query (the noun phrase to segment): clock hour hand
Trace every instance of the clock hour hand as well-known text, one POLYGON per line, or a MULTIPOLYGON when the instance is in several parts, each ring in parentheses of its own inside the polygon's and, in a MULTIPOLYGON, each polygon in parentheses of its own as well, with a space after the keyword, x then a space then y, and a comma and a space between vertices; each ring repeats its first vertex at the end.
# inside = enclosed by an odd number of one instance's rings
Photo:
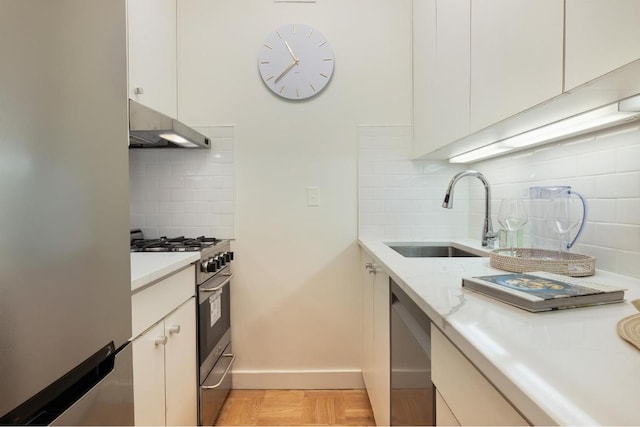
POLYGON ((287 41, 284 41, 285 44, 290 54, 291 55, 294 62, 298 62, 299 60, 295 55, 287 41))
POLYGON ((274 80, 274 83, 278 83, 292 68, 298 64, 299 60, 295 60, 274 80))

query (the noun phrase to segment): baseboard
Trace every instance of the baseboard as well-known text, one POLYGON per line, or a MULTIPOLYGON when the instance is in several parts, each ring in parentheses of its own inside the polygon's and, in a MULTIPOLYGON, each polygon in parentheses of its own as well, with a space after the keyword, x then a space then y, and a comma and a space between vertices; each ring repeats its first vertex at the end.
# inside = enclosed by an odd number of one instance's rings
POLYGON ((248 371, 242 370, 238 371, 234 370, 232 373, 232 387, 236 389, 363 389, 364 385, 361 370, 319 371, 248 371))

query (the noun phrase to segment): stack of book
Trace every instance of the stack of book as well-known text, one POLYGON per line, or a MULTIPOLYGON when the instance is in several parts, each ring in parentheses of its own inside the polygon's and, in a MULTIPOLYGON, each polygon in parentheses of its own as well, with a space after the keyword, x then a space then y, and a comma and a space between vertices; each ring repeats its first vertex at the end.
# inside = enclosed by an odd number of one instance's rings
POLYGON ((624 293, 626 289, 585 280, 546 272, 532 272, 530 273, 515 273, 463 278, 462 283, 463 287, 529 311, 536 312, 622 302, 624 298, 624 293))

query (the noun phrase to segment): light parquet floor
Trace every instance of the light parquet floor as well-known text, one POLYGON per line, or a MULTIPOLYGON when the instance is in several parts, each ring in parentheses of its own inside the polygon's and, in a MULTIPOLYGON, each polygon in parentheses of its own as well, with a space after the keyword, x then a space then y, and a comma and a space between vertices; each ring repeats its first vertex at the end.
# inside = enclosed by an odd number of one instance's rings
POLYGON ((367 394, 365 390, 231 390, 216 423, 217 426, 333 426, 337 425, 348 426, 374 426, 375 424, 367 394))

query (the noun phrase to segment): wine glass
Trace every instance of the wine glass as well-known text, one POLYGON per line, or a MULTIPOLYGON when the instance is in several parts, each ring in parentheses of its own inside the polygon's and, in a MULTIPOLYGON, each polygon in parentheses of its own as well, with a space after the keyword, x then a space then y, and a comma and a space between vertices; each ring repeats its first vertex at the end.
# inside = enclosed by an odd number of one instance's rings
POLYGON ((507 198, 502 200, 499 211, 498 217, 498 221, 503 228, 507 231, 507 246, 511 248, 510 255, 515 255, 514 234, 526 224, 528 220, 528 216, 522 199, 518 198, 507 198))
POLYGON ((547 223, 551 229, 558 237, 560 242, 559 251, 559 258, 563 259, 563 254, 568 248, 570 232, 578 226, 582 222, 583 208, 578 199, 567 197, 565 198, 557 198, 549 199, 546 211, 546 219, 547 223))

